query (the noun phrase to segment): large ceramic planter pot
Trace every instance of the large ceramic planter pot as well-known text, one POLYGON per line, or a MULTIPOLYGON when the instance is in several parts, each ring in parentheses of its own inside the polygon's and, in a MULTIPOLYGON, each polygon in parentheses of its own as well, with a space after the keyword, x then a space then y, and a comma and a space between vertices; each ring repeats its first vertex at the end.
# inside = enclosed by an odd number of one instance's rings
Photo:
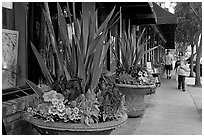
POLYGON ((120 89, 123 94, 125 94, 125 99, 126 103, 125 104, 126 108, 126 112, 129 118, 130 117, 137 117, 141 116, 144 112, 146 107, 146 105, 144 101, 144 96, 153 88, 155 88, 155 85, 141 86, 132 85, 124 84, 117 84, 118 88, 120 89))
POLYGON ((125 114, 120 118, 117 120, 115 120, 107 122, 103 122, 95 124, 91 124, 91 126, 88 126, 84 124, 67 123, 61 122, 45 122, 44 120, 36 118, 29 118, 25 113, 25 120, 30 123, 38 130, 40 134, 45 135, 109 135, 115 128, 119 127, 125 123, 127 119, 127 114, 125 114))

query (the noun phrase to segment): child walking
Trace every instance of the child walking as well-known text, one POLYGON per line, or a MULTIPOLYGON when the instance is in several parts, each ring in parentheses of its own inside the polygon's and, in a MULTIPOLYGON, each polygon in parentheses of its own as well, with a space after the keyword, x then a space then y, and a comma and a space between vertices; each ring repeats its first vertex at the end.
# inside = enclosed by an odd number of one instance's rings
POLYGON ((180 59, 180 62, 177 68, 176 69, 178 76, 178 89, 181 89, 182 86, 182 91, 185 91, 185 78, 190 70, 188 66, 187 65, 186 61, 182 59, 181 61, 180 59))

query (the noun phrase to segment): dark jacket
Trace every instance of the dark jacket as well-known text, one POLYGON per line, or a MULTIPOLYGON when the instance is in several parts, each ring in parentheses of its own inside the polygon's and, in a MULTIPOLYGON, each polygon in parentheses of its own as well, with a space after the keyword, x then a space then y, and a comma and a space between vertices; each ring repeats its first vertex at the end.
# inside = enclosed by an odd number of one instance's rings
POLYGON ((180 67, 180 62, 182 61, 178 60, 175 62, 175 66, 174 69, 175 71, 178 67, 179 65, 180 67))

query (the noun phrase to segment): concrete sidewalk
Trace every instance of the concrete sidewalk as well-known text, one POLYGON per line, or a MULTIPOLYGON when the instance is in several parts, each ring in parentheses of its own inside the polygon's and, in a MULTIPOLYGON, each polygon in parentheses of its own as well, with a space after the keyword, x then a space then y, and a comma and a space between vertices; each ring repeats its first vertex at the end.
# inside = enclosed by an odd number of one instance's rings
MULTIPOLYGON (((187 85, 187 90, 188 90, 191 96, 198 111, 201 118, 202 118, 202 88, 200 87, 194 87, 195 82, 195 78, 189 77, 186 78, 186 83, 188 86, 187 85)), ((202 79, 201 77, 201 81, 202 83, 202 79)))
POLYGON ((133 135, 131 134, 138 135, 202 135, 202 96, 201 91, 202 93, 202 88, 196 89, 198 88, 188 86, 186 89, 186 92, 181 92, 183 91, 177 89, 177 84, 175 79, 162 79, 161 87, 158 87, 155 95, 148 96, 144 99, 146 99, 148 106, 142 118, 136 118, 128 119, 127 124, 119 128, 112 132, 112 135, 133 135))

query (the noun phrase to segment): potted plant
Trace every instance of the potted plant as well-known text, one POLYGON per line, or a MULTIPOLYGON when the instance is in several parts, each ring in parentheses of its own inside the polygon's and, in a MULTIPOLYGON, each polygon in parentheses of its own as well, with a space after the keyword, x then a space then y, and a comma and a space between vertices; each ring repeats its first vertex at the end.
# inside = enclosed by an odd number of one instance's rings
POLYGON ((128 117, 137 117, 142 115, 145 109, 144 97, 146 94, 150 94, 154 92, 155 90, 155 78, 149 73, 145 67, 141 65, 140 61, 144 54, 145 54, 150 51, 155 49, 156 47, 149 49, 146 51, 144 51, 144 47, 149 39, 143 39, 145 30, 144 28, 141 34, 138 39, 137 43, 135 42, 134 42, 133 38, 130 33, 128 31, 128 35, 124 32, 122 37, 117 39, 116 43, 121 51, 121 58, 120 60, 118 56, 114 50, 113 51, 114 54, 119 63, 120 63, 116 70, 110 74, 123 94, 125 94, 126 103, 125 104, 126 108, 126 112, 128 115, 128 117))
POLYGON ((106 76, 102 74, 104 63, 104 59, 110 42, 105 40, 109 29, 116 21, 117 13, 113 18, 114 8, 103 23, 98 29, 96 26, 96 12, 94 16, 90 16, 88 26, 84 26, 83 22, 84 16, 80 20, 75 17, 73 22, 70 15, 69 17, 72 27, 74 30, 75 35, 72 35, 72 41, 69 42, 67 26, 62 10, 59 4, 57 2, 58 16, 59 37, 61 38, 63 47, 60 49, 57 44, 49 12, 48 3, 45 3, 45 9, 44 14, 52 44, 54 59, 56 66, 56 75, 51 74, 43 59, 33 44, 31 43, 32 49, 38 61, 46 82, 42 84, 37 85, 30 81, 25 79, 28 84, 39 96, 37 107, 29 107, 27 112, 25 114, 25 120, 34 125, 41 134, 110 134, 113 129, 124 124, 127 119, 127 116, 123 108, 124 97, 113 83, 111 83, 106 76), (87 44, 84 43, 85 38, 83 34, 83 27, 88 27, 88 33, 87 44))

